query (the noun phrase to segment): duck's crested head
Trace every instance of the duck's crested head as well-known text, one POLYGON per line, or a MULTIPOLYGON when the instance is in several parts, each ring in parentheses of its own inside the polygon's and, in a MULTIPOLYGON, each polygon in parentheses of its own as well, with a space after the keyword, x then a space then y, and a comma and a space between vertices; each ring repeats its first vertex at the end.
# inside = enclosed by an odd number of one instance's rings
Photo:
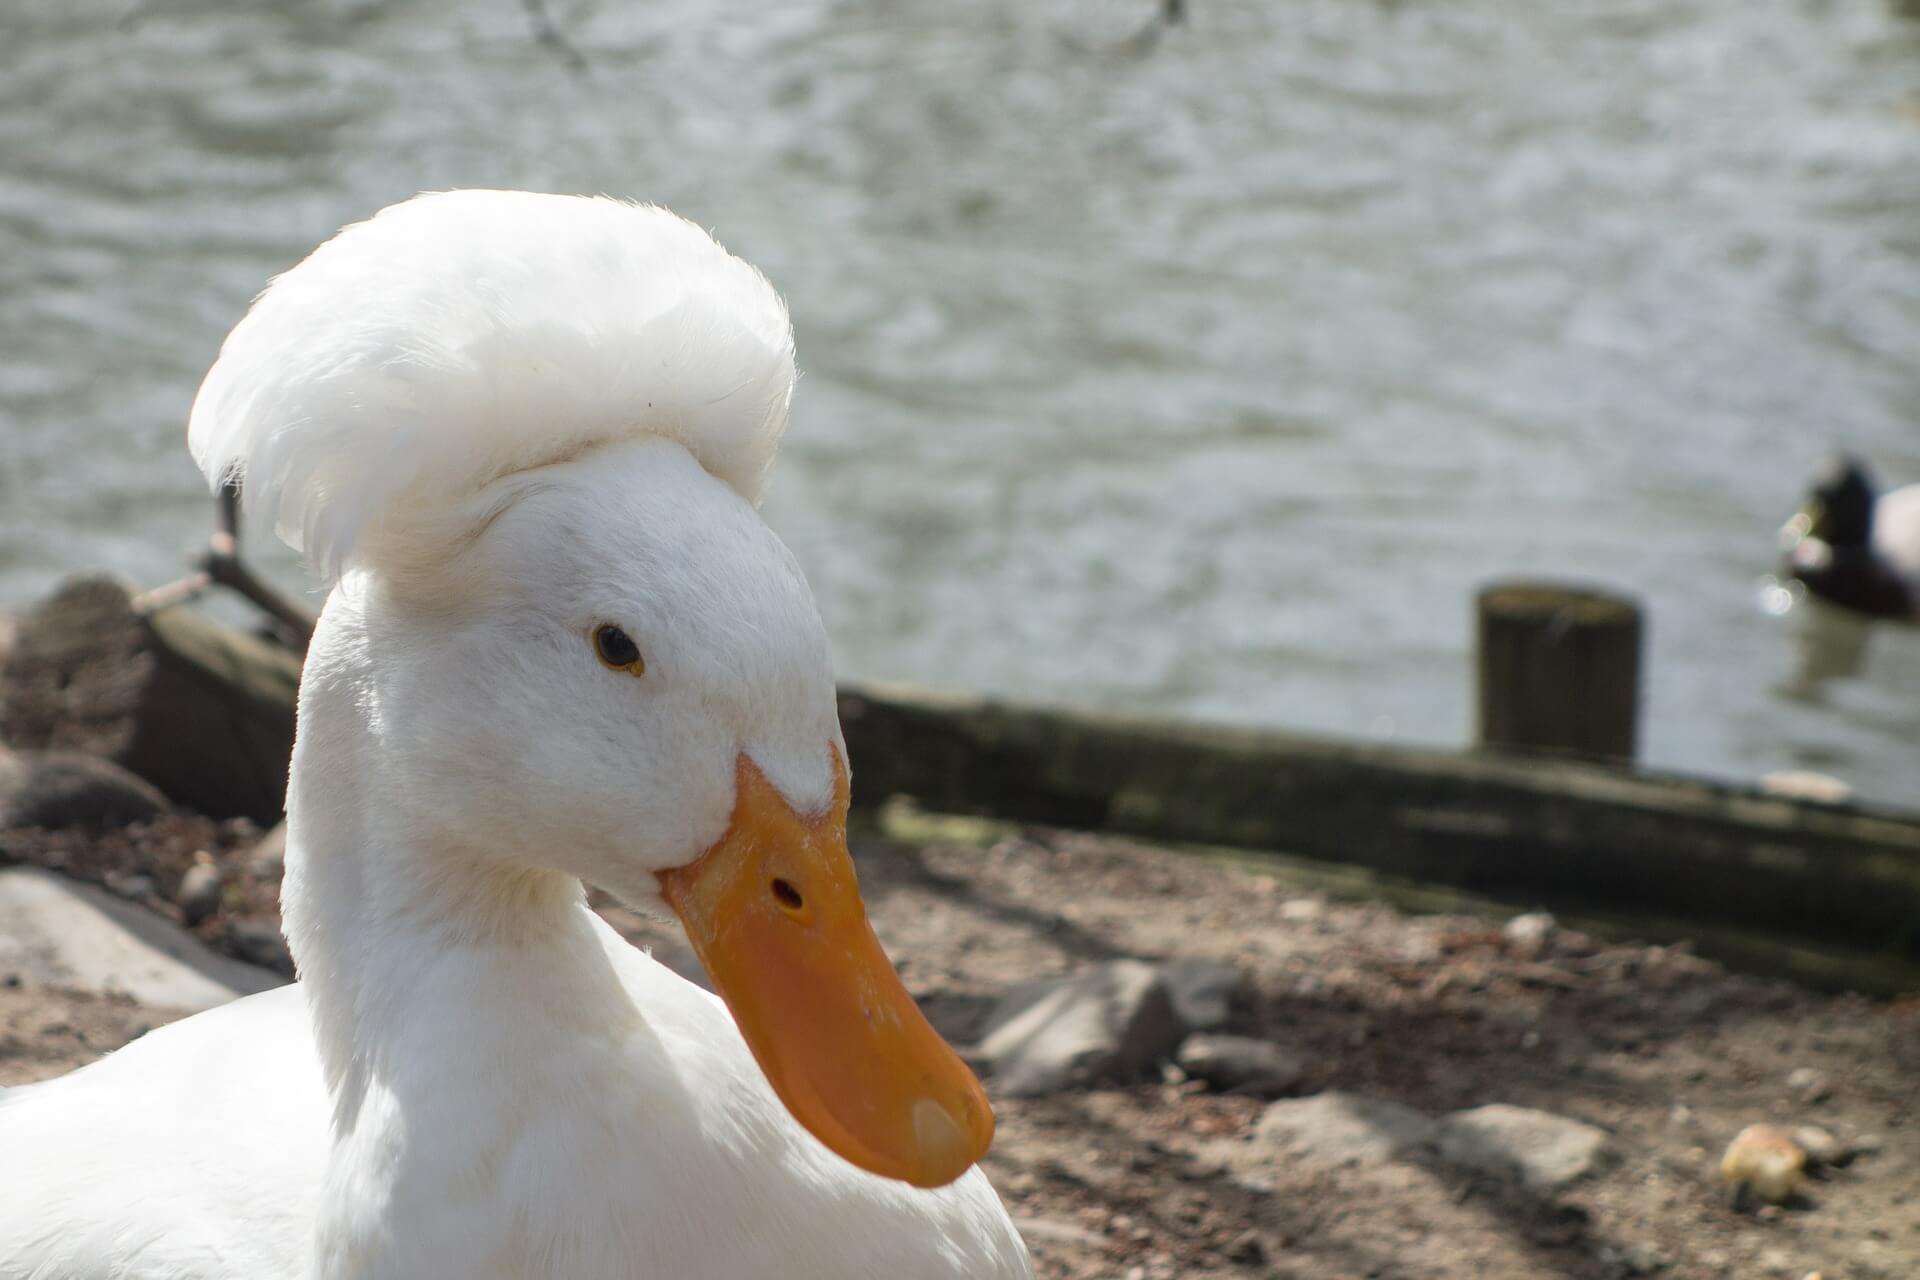
POLYGON ((1866 466, 1858 458, 1845 454, 1836 454, 1824 460, 1815 473, 1808 498, 1802 510, 1807 519, 1807 534, 1836 548, 1858 549, 1867 545, 1871 537, 1876 490, 1866 466))
POLYGON ((784 305, 766 279, 692 224, 666 210, 604 198, 486 190, 421 194, 346 228, 268 286, 227 340, 195 399, 189 425, 189 448, 211 483, 243 479, 249 508, 271 510, 279 534, 330 579, 358 557, 405 551, 436 527, 432 516, 503 476, 549 464, 619 440, 659 437, 679 442, 709 472, 757 503, 784 428, 795 375, 791 330, 784 305))

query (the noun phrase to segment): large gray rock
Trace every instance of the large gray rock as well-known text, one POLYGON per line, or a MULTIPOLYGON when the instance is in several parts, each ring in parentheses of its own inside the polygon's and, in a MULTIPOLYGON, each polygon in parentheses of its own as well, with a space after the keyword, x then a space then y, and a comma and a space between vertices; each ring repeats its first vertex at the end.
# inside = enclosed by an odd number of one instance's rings
POLYGON ((101 993, 120 993, 144 1004, 195 1012, 284 983, 283 976, 219 955, 165 919, 89 885, 78 884, 37 868, 0 868, 0 975, 15 975, 33 984, 101 993))
POLYGON ((1223 962, 1200 959, 1176 959, 1164 965, 1161 971, 1176 1013, 1191 1032, 1218 1032, 1228 1024, 1232 1001, 1245 985, 1244 975, 1234 966, 1223 962))
POLYGON ((117 826, 153 818, 169 809, 166 798, 151 784, 107 760, 74 752, 58 751, 9 752, 0 747, 0 829, 28 827, 117 826))
POLYGON ((1010 1096, 1031 1096, 1106 1080, 1120 1081, 1141 1078, 1170 1056, 1186 1033, 1157 967, 1137 960, 1116 960, 1073 976, 1043 984, 1026 984, 1008 995, 989 1018, 976 1055, 994 1076, 997 1092, 1010 1096))
POLYGON ((1447 1162, 1481 1169, 1515 1179, 1536 1192, 1553 1192, 1593 1172, 1606 1153, 1607 1132, 1580 1121, 1543 1111, 1505 1104, 1493 1104, 1450 1114, 1440 1121, 1436 1135, 1439 1154, 1447 1162))
POLYGON ((1397 1103, 1331 1090, 1311 1097, 1279 1101, 1269 1105, 1246 1140, 1214 1143, 1209 1152, 1232 1172, 1238 1182, 1255 1189, 1271 1190, 1280 1182, 1274 1171, 1283 1168, 1329 1169, 1376 1166, 1431 1149, 1436 1122, 1425 1113, 1397 1103))

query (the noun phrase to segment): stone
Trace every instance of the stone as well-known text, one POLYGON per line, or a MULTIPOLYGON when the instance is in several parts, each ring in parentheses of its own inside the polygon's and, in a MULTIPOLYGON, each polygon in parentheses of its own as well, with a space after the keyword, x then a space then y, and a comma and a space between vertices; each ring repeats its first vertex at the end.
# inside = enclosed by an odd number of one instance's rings
POLYGON ((1766 1205, 1777 1205, 1790 1199, 1797 1191, 1804 1177, 1806 1153, 1795 1140, 1791 1131, 1776 1125, 1757 1124, 1746 1127, 1735 1136, 1724 1154, 1719 1170, 1731 1193, 1735 1210, 1743 1209, 1751 1197, 1766 1205))
POLYGON ((1525 959, 1536 959, 1545 951, 1556 927, 1555 916, 1544 911, 1519 915, 1509 920, 1502 929, 1503 940, 1510 951, 1525 959))
POLYGON ((219 955, 170 921, 93 886, 76 883, 37 868, 0 868, 0 971, 20 974, 28 984, 81 991, 124 994, 143 1004, 193 1012, 283 984, 283 976, 219 955))
POLYGON ((1245 978, 1235 966, 1222 962, 1199 959, 1177 959, 1163 965, 1161 974, 1177 1014, 1190 1032, 1207 1032, 1220 1030, 1228 1024, 1233 999, 1245 988, 1245 978))
POLYGON ((1598 1127, 1549 1112, 1506 1104, 1492 1104, 1447 1115, 1439 1123, 1436 1136, 1439 1155, 1447 1162, 1516 1178, 1522 1185, 1537 1192, 1555 1192, 1594 1171, 1607 1151, 1607 1133, 1598 1127))
POLYGON ((1621 1250, 1620 1262, 1628 1274, 1636 1276, 1653 1275, 1667 1268, 1670 1261, 1668 1255, 1657 1246, 1646 1243, 1636 1243, 1621 1250))
POLYGON ((1822 1071, 1809 1067, 1801 1067, 1790 1072, 1786 1081, 1787 1086, 1797 1099, 1806 1104, 1817 1104, 1831 1097, 1833 1090, 1831 1079, 1822 1071))
POLYGON ((168 801, 154 786, 105 759, 68 751, 0 752, 0 829, 27 827, 59 828, 76 826, 111 827, 151 819, 167 811, 168 801))
POLYGON ((295 968, 288 945, 278 925, 273 920, 243 919, 234 922, 229 926, 228 937, 233 948, 250 963, 288 975, 294 974, 295 968))
POLYGON ((1326 1172, 1343 1167, 1373 1167, 1431 1148, 1436 1122, 1421 1111, 1393 1102, 1335 1090, 1309 1097, 1275 1102, 1268 1106, 1245 1141, 1227 1140, 1210 1144, 1205 1154, 1219 1161, 1244 1187, 1271 1192, 1278 1184, 1271 1171, 1288 1165, 1326 1172))
POLYGON ((1879 1154, 1885 1148, 1885 1139, 1883 1135, 1876 1133, 1858 1135, 1847 1144, 1847 1154, 1849 1159, 1879 1154))
POLYGON ((182 877, 174 899, 189 926, 197 924, 214 913, 220 905, 223 890, 219 870, 209 862, 197 862, 188 868, 182 877))
POLYGON ((1806 1161, 1813 1166, 1838 1166, 1849 1162, 1854 1153, 1831 1133, 1819 1126, 1796 1126, 1791 1132, 1792 1141, 1805 1153, 1806 1161))
POLYGON ((1102 1081, 1126 1081, 1145 1077, 1174 1051, 1186 1033, 1156 966, 1123 958, 1053 982, 1044 991, 1029 983, 1009 994, 989 1018, 976 1055, 995 1077, 996 1091, 1008 1097, 1033 1096, 1102 1081))
POLYGON ((1269 1041, 1248 1037, 1220 1034, 1202 1034, 1189 1037, 1180 1048, 1176 1062, 1187 1077, 1202 1080, 1215 1090, 1272 1098, 1296 1091, 1307 1069, 1303 1056, 1269 1041))
POLYGON ((1104 1250, 1108 1242, 1104 1236, 1070 1222, 1046 1217, 1015 1215, 1014 1222, 1016 1229, 1030 1246, 1055 1247, 1063 1249, 1104 1250))

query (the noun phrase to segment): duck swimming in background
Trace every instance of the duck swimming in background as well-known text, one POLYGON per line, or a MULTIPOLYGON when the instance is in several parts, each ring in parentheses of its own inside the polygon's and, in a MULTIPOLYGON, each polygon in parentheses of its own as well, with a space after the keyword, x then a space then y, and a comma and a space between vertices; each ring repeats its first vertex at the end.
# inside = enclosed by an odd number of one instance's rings
POLYGON ((179 1280, 565 1277, 569 1280, 1025 1280, 1030 1266, 1010 1219, 978 1167, 993 1121, 978 1082, 919 1014, 869 928, 844 840, 849 780, 824 629, 798 566, 756 512, 795 379, 785 307, 761 275, 674 214, 602 198, 459 190, 419 197, 348 228, 271 284, 227 340, 193 407, 189 446, 212 484, 232 480, 333 583, 306 661, 289 789, 283 915, 300 982, 169 1025, 69 1076, 0 1093, 0 1279, 179 1280), (709 995, 637 951, 585 907, 583 881, 677 914, 720 996, 709 995))
POLYGON ((1809 592, 1831 603, 1875 617, 1920 621, 1920 485, 1910 485, 1880 496, 1862 463, 1841 455, 1824 463, 1802 508, 1781 528, 1784 573, 1803 582, 1809 592))

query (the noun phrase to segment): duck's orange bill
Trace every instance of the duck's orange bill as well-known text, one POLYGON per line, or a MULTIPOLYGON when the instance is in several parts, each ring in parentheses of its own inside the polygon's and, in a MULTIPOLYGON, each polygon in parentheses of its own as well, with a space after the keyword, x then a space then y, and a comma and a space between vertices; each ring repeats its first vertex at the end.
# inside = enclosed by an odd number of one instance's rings
POLYGON ((993 1115, 979 1081, 927 1022, 895 973, 867 920, 846 842, 847 774, 835 751, 835 796, 828 813, 800 816, 744 753, 738 759, 736 800, 725 835, 696 861, 658 874, 668 901, 773 1088, 799 1122, 830 1149, 862 1169, 922 1187, 941 1187, 957 1178, 987 1151, 993 1132, 993 1115))

